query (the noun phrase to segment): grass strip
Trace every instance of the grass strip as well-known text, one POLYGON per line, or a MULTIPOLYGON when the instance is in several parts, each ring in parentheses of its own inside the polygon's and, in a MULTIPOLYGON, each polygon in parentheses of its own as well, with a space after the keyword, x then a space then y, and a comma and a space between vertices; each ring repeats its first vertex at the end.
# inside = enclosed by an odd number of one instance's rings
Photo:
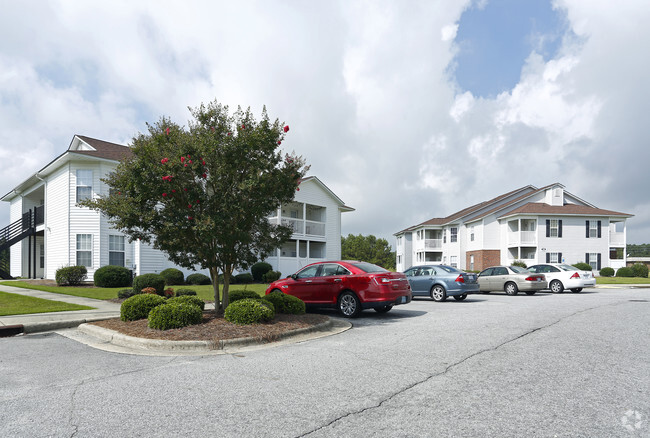
POLYGON ((68 311, 85 310, 94 309, 91 307, 85 306, 27 296, 4 292, 0 292, 0 316, 29 314, 68 311))
POLYGON ((650 284, 650 278, 634 277, 596 277, 597 284, 609 285, 610 284, 650 284))
POLYGON ((125 288, 106 288, 84 287, 66 287, 50 286, 31 284, 26 282, 16 281, 10 281, 6 282, 0 282, 0 285, 10 286, 43 291, 62 294, 96 299, 105 300, 116 298, 118 291, 125 288))

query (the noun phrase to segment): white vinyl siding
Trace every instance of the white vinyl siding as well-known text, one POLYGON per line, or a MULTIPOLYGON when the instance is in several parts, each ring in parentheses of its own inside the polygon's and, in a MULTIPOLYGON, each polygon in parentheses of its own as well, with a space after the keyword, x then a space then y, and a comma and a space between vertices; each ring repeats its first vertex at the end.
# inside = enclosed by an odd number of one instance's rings
POLYGON ((54 279, 56 271, 61 267, 74 264, 74 262, 69 251, 71 244, 69 236, 70 218, 69 188, 70 180, 69 166, 65 165, 58 169, 48 177, 47 181, 45 198, 46 200, 46 228, 45 232, 46 258, 45 278, 54 279))

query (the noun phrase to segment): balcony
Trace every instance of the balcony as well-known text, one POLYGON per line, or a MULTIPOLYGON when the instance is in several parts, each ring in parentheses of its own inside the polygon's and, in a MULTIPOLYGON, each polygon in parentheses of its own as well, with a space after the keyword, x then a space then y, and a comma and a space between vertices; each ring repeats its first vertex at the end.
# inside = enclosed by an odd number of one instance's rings
POLYGON ((425 239, 424 242, 424 249, 427 250, 433 250, 442 248, 442 239, 425 239))
MULTIPOLYGON (((293 235, 299 235, 323 237, 326 237, 326 227, 324 222, 282 217, 280 222, 282 225, 290 227, 293 231, 293 235)), ((277 223, 277 218, 270 218, 270 223, 277 223)))
POLYGON ((620 246, 624 246, 625 244, 625 234, 621 232, 610 232, 609 237, 610 241, 610 245, 620 246))
POLYGON ((536 234, 538 233, 535 231, 517 231, 513 232, 508 232, 508 246, 536 245, 537 243, 536 234))

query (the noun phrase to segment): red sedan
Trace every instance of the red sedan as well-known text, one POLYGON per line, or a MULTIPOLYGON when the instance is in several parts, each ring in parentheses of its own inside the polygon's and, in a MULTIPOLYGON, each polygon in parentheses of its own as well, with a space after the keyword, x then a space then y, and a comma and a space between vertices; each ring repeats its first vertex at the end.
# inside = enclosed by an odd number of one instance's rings
POLYGON ((355 261, 330 261, 310 264, 291 276, 271 283, 266 291, 266 294, 277 291, 298 297, 308 305, 323 307, 335 307, 346 317, 357 317, 363 309, 373 308, 380 313, 384 313, 390 311, 394 305, 410 303, 412 297, 410 287, 406 276, 402 273, 392 272, 370 263, 355 261))

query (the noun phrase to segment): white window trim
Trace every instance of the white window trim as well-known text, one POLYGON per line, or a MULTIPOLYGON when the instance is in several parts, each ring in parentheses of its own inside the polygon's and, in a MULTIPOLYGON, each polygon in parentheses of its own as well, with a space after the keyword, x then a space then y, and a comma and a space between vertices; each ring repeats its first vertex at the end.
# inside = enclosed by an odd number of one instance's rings
POLYGON ((120 266, 124 267, 126 263, 125 244, 125 240, 124 236, 120 235, 109 235, 109 264, 111 264, 111 253, 121 253, 123 256, 122 261, 123 259, 123 264, 121 265, 114 265, 116 266, 120 266), (121 245, 122 249, 111 249, 111 243, 115 242, 114 238, 121 238, 121 245))
POLYGON ((598 236, 598 221, 593 220, 589 220, 589 238, 597 238, 598 236))
POLYGON ((80 253, 89 253, 89 257, 90 263, 87 265, 82 265, 87 267, 92 268, 93 264, 93 250, 92 252, 93 244, 93 234, 85 234, 79 233, 81 234, 76 234, 76 243, 75 264, 79 266, 79 257, 80 253), (80 243, 84 243, 79 241, 80 236, 89 236, 89 248, 80 248, 80 243))
POLYGON ((557 219, 550 219, 550 228, 549 237, 552 238, 558 238, 559 236, 559 220, 557 219))
POLYGON ((77 203, 83 200, 88 199, 92 199, 93 193, 93 186, 92 182, 94 177, 93 170, 89 169, 78 169, 76 172, 76 187, 75 194, 77 203), (90 176, 90 185, 84 184, 80 184, 80 172, 89 172, 90 176), (89 188, 90 194, 86 197, 80 199, 79 192, 79 188, 89 188))

